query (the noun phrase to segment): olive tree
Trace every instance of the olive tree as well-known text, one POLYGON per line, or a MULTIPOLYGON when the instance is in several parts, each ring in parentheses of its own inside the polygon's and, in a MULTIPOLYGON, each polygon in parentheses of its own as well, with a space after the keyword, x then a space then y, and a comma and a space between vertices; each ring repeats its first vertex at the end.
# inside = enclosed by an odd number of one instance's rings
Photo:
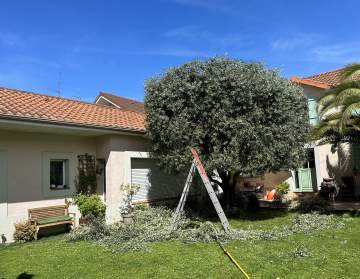
POLYGON ((281 77, 277 70, 269 70, 259 63, 246 63, 238 60, 218 57, 203 61, 193 61, 168 70, 157 76, 145 81, 146 129, 152 144, 152 153, 159 161, 160 166, 170 172, 188 171, 192 161, 190 147, 196 148, 211 180, 221 186, 227 197, 233 193, 234 186, 231 182, 233 174, 250 176, 262 174, 266 172, 295 168, 301 164, 304 158, 304 146, 308 138, 309 128, 307 101, 300 87, 281 77))

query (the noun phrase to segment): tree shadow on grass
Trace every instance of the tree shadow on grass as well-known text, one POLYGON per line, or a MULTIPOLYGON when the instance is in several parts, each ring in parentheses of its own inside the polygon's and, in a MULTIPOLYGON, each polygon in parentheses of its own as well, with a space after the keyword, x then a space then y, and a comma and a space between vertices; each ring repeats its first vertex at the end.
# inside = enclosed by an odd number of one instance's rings
POLYGON ((258 209, 260 210, 252 211, 241 211, 239 215, 232 218, 234 218, 252 221, 256 221, 272 219, 285 216, 289 214, 288 213, 287 209, 258 209))
POLYGON ((28 272, 24 272, 20 274, 15 278, 18 279, 30 279, 34 277, 35 275, 27 273, 28 272))

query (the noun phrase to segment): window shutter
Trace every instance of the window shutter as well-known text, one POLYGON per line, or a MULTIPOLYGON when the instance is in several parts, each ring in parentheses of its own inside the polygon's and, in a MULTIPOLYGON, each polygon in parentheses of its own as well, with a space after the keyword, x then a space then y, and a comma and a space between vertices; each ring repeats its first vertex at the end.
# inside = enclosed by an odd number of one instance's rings
POLYGON ((312 125, 316 125, 318 122, 318 117, 316 109, 317 105, 317 104, 316 100, 313 99, 309 99, 308 101, 309 117, 311 126, 312 125))

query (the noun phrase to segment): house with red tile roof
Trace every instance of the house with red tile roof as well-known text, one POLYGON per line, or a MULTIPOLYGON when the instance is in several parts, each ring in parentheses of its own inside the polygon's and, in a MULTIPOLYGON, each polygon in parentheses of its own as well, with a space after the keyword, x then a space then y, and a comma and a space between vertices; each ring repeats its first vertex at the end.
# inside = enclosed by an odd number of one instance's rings
MULTIPOLYGON (((309 143, 304 147, 307 149, 308 159, 302 166, 295 170, 283 171, 275 173, 266 173, 259 177, 250 177, 240 178, 240 187, 243 185, 255 185, 260 184, 264 185, 266 189, 272 189, 278 184, 284 181, 288 182, 290 186, 290 191, 300 195, 304 193, 313 193, 319 190, 322 182, 324 178, 334 178, 338 185, 348 185, 350 188, 355 187, 354 168, 360 169, 360 144, 340 143, 335 146, 332 144, 314 141, 309 143)), ((341 80, 342 73, 342 69, 338 69, 305 77, 292 76, 290 80, 303 88, 303 91, 308 100, 309 116, 310 125, 316 125, 319 121, 316 108, 318 99, 325 94, 326 90, 339 84, 341 80)), ((354 192, 349 192, 347 197, 341 198, 354 199, 354 192)))
POLYGON ((133 111, 141 113, 145 113, 145 111, 144 104, 141 102, 112 94, 103 92, 100 92, 98 96, 96 98, 94 103, 99 104, 107 106, 119 108, 125 110, 133 111))
POLYGON ((289 79, 294 82, 302 85, 309 86, 321 89, 328 89, 331 87, 335 86, 340 83, 342 73, 342 69, 338 69, 336 70, 330 71, 301 78, 294 76, 289 79))
MULTIPOLYGON (((318 190, 324 178, 335 178, 338 185, 346 184, 351 188, 355 187, 354 168, 360 169, 360 147, 358 144, 342 143, 336 145, 330 144, 325 144, 321 142, 313 142, 308 144, 307 148, 309 156, 307 162, 300 168, 292 172, 292 190, 296 192, 310 192, 318 190)), ((340 84, 342 76, 342 68, 305 77, 299 77, 293 76, 290 80, 298 84, 303 88, 304 92, 308 99, 309 115, 310 124, 314 125, 318 123, 317 104, 317 99, 323 96, 327 89, 340 84)), ((354 193, 350 193, 349 198, 354 198, 354 193)))
MULTIPOLYGON (((149 157, 149 142, 146 136, 144 105, 140 102, 106 93, 100 93, 94 103, 90 103, 8 88, 0 87, 0 234, 4 234, 10 242, 16 222, 27 219, 28 209, 65 204, 63 199, 72 197, 76 191, 75 183, 80 161, 90 157, 97 171, 97 192, 107 205, 106 218, 108 223, 121 219, 119 208, 122 196, 120 185, 130 183, 139 185, 140 189, 134 197, 133 202, 150 202, 176 198, 181 194, 184 178, 165 174, 157 167, 156 160, 149 157)), ((77 219, 81 216, 73 204, 69 211, 76 213, 77 219)))

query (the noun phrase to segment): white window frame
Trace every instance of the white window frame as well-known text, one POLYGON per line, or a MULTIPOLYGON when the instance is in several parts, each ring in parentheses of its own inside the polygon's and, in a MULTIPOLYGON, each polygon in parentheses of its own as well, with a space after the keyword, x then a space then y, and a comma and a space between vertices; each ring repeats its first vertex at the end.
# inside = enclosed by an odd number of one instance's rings
POLYGON ((45 152, 43 152, 42 161, 42 184, 43 196, 48 198, 65 197, 71 197, 75 193, 75 189, 76 167, 76 155, 73 153, 46 152, 45 152), (50 186, 50 162, 55 160, 64 161, 64 165, 63 169, 64 173, 64 182, 67 187, 62 189, 52 189, 50 186))

